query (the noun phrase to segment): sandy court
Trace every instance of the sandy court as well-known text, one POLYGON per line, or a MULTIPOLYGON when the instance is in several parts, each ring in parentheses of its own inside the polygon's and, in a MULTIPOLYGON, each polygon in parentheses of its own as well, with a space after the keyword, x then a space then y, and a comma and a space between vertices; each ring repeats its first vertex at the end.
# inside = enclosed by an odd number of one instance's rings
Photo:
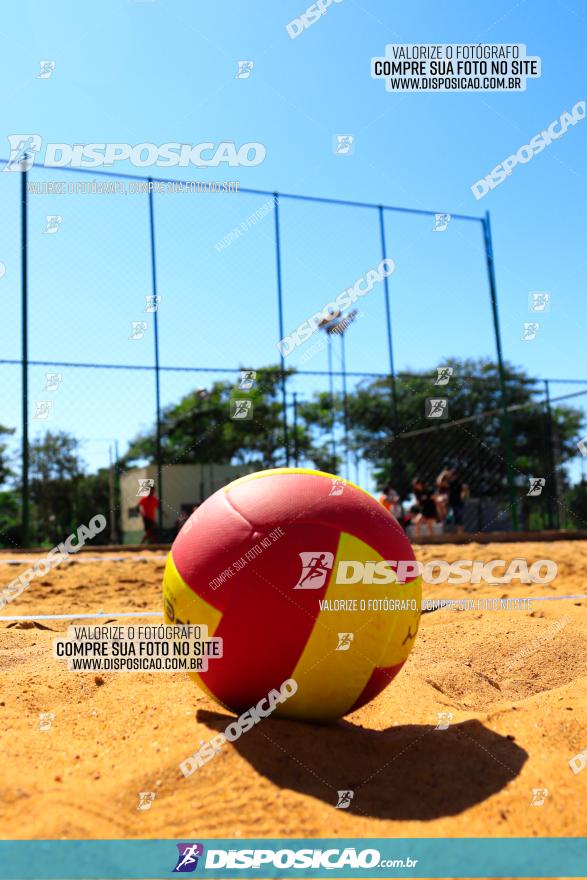
MULTIPOLYGON (((268 719, 230 745, 187 780, 177 766, 232 718, 196 688, 185 673, 72 673, 52 658, 52 639, 67 627, 64 621, 0 623, 1 719, 0 837, 22 839, 268 837, 380 837, 577 836, 586 834, 587 771, 573 774, 568 759, 587 748, 587 599, 536 602, 531 611, 438 611, 424 615, 412 654, 398 678, 373 702, 337 724, 322 726, 268 719), (336 809, 337 790, 352 789, 355 797, 347 810, 336 809), (138 810, 139 792, 157 793, 150 810, 138 810), (436 730, 439 712, 453 713, 448 730, 436 730), (49 730, 40 730, 39 713, 55 713, 49 730), (533 789, 549 789, 542 805, 532 805, 533 789)), ((32 582, 27 592, 1 610, 3 615, 113 612, 150 611, 160 609, 164 557, 159 550, 122 561, 106 557, 96 562, 89 551, 32 582)), ((587 542, 564 542, 417 547, 418 559, 554 559, 559 573, 552 585, 425 586, 425 597, 561 596, 586 594, 587 542)), ((0 564, 0 587, 24 570, 25 565, 0 564)), ((15 556, 3 550, 0 562, 15 556)))

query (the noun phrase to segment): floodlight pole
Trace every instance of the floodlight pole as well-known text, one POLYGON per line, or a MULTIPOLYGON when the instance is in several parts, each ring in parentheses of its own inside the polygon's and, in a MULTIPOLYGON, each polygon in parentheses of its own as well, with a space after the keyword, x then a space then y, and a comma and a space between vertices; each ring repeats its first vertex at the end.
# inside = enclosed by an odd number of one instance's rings
POLYGON ((514 477, 512 442, 506 385, 499 322, 494 261, 489 211, 487 211, 482 221, 483 225, 486 258, 496 345, 502 409, 506 467, 512 517, 512 525, 514 532, 519 530, 517 502, 517 494, 514 477))
POLYGON ((29 544, 30 519, 29 502, 29 447, 28 424, 28 262, 27 255, 28 235, 27 222, 28 218, 27 199, 27 161, 29 157, 26 153, 22 160, 21 183, 21 303, 22 353, 22 483, 21 494, 22 546, 26 548, 29 544))
MULTIPOLYGON (((274 192, 275 237, 276 257, 277 289, 279 334, 280 341, 284 339, 283 306, 283 301, 281 267, 280 233, 279 220, 279 194, 274 192)), ((286 465, 289 468, 290 462, 287 410, 286 381, 285 365, 284 356, 282 350, 280 349, 281 382, 282 398, 283 437, 286 465)))
POLYGON ((156 409, 156 454, 157 476, 157 488, 159 501, 158 512, 159 541, 162 539, 163 519, 163 494, 161 448, 161 415, 160 382, 159 341, 157 289, 156 255, 155 242, 154 213, 152 185, 153 181, 149 176, 149 193, 150 244, 151 256, 152 286, 152 294, 154 298, 154 342, 156 409))
POLYGON ((337 468, 336 435, 336 419, 335 410, 334 387, 333 362, 332 349, 332 342, 329 334, 325 331, 327 336, 328 348, 328 362, 329 384, 329 391, 331 410, 331 426, 332 472, 335 473, 337 468))

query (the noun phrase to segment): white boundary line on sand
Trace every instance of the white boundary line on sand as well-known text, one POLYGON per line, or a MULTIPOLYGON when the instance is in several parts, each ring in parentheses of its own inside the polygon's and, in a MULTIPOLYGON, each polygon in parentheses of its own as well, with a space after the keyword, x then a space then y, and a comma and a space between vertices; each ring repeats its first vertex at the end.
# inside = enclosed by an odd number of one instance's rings
MULTIPOLYGON (((126 618, 163 617, 162 612, 156 611, 149 612, 114 612, 110 613, 102 612, 91 614, 86 613, 74 614, 48 615, 6 616, 0 616, 0 621, 20 621, 53 620, 95 619, 102 618, 126 618)), ((582 595, 558 596, 538 597, 510 597, 520 601, 554 601, 578 599, 582 600, 587 599, 587 594, 582 595)), ((457 599, 439 599, 439 601, 454 602, 462 601, 457 599)), ((500 599, 500 603, 508 600, 500 599)))
POLYGON ((120 613, 116 612, 111 613, 99 612, 91 614, 84 613, 74 614, 37 615, 15 616, 0 616, 0 621, 24 621, 47 620, 71 620, 86 619, 109 618, 133 618, 156 617, 162 617, 164 613, 157 611, 151 612, 124 612, 120 613))
MULTIPOLYGON (((113 562, 132 560, 132 561, 143 560, 147 561, 156 560, 163 560, 167 559, 167 555, 148 556, 139 556, 135 554, 127 556, 97 556, 82 558, 78 557, 74 560, 63 560, 66 561, 74 561, 79 563, 102 562, 113 562)), ((13 565, 19 565, 27 563, 34 563, 39 561, 37 557, 23 557, 19 558, 0 559, 0 564, 13 565)))

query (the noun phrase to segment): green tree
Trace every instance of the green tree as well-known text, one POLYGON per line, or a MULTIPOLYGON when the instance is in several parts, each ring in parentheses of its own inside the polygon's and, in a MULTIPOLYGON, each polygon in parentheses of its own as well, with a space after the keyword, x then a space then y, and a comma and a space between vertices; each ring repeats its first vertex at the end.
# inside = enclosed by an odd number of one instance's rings
MULTIPOLYGON (((161 422, 161 447, 163 463, 254 463, 262 467, 274 467, 285 463, 285 452, 283 442, 283 417, 281 394, 281 383, 278 368, 257 369, 255 386, 247 391, 239 390, 235 382, 214 382, 210 389, 197 389, 163 411, 161 422), (231 419, 231 403, 242 398, 252 402, 252 419, 231 419)), ((130 446, 121 463, 127 466, 145 460, 153 462, 156 458, 156 432, 152 429, 131 442, 130 446)), ((307 455, 312 447, 308 433, 299 425, 296 437, 300 455, 307 455)), ((293 449, 293 437, 289 437, 293 449)))
POLYGON ((4 442, 1 438, 7 436, 13 435, 16 429, 7 428, 0 424, 0 487, 4 485, 14 474, 10 466, 10 457, 8 444, 4 442))
POLYGON ((0 546, 6 546, 11 547, 20 546, 21 540, 21 532, 20 509, 16 490, 7 490, 5 491, 0 491, 0 546))
MULTIPOLYGON (((505 495, 507 481, 498 366, 489 360, 466 360, 448 359, 444 365, 452 368, 453 373, 447 386, 435 386, 436 370, 400 375, 396 382, 397 422, 394 426, 390 379, 382 378, 363 382, 348 396, 349 446, 372 463, 379 488, 391 483, 403 494, 407 494, 412 480, 417 475, 431 483, 445 466, 458 463, 472 493, 483 497, 505 495), (425 418, 425 399, 447 397, 449 420, 435 421, 425 418)), ((552 460, 550 454, 556 432, 558 465, 562 464, 575 454, 574 444, 584 415, 569 406, 555 406, 552 412, 552 431, 545 413, 542 386, 522 370, 508 364, 505 371, 509 406, 521 407, 510 412, 515 471, 522 479, 527 475, 552 477, 552 460)), ((317 393, 311 402, 301 405, 300 411, 308 427, 319 434, 330 431, 333 411, 340 427, 342 420, 342 401, 339 394, 332 401, 329 394, 317 393)), ((343 443, 339 426, 339 446, 343 443)))
POLYGON ((21 533, 18 497, 15 488, 10 488, 10 484, 13 483, 14 473, 11 466, 11 457, 8 444, 1 439, 14 434, 14 429, 0 426, 0 487, 7 487, 0 494, 0 546, 19 546, 21 533))
POLYGON ((587 529, 587 480, 583 477, 579 483, 567 489, 565 493, 564 502, 567 513, 567 527, 578 529, 587 529))
POLYGON ((79 491, 84 472, 84 466, 79 453, 79 441, 65 431, 52 432, 48 430, 44 436, 31 441, 29 451, 29 477, 30 497, 34 510, 37 529, 37 540, 55 543, 80 525, 79 491))
MULTIPOLYGON (((79 442, 75 437, 63 431, 47 431, 45 435, 32 441, 29 453, 30 465, 29 482, 32 511, 32 538, 35 542, 57 544, 83 524, 87 524, 96 514, 103 514, 108 521, 110 508, 109 489, 109 474, 107 469, 100 469, 96 474, 87 474, 80 452, 79 442)), ((109 539, 109 527, 93 539, 95 543, 107 543, 109 539)))

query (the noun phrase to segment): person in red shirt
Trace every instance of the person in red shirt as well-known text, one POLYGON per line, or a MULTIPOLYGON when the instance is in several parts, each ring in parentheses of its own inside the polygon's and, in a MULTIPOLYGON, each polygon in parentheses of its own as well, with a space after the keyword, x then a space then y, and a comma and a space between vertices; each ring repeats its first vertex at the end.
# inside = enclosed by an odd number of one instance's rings
POLYGON ((143 521, 145 533, 140 543, 154 543, 156 538, 157 520, 157 511, 159 507, 159 500, 151 487, 148 495, 141 497, 138 505, 143 521))
POLYGON ((401 525, 403 522, 403 510, 400 497, 396 491, 391 486, 387 486, 383 490, 379 498, 379 502, 397 519, 401 525))

